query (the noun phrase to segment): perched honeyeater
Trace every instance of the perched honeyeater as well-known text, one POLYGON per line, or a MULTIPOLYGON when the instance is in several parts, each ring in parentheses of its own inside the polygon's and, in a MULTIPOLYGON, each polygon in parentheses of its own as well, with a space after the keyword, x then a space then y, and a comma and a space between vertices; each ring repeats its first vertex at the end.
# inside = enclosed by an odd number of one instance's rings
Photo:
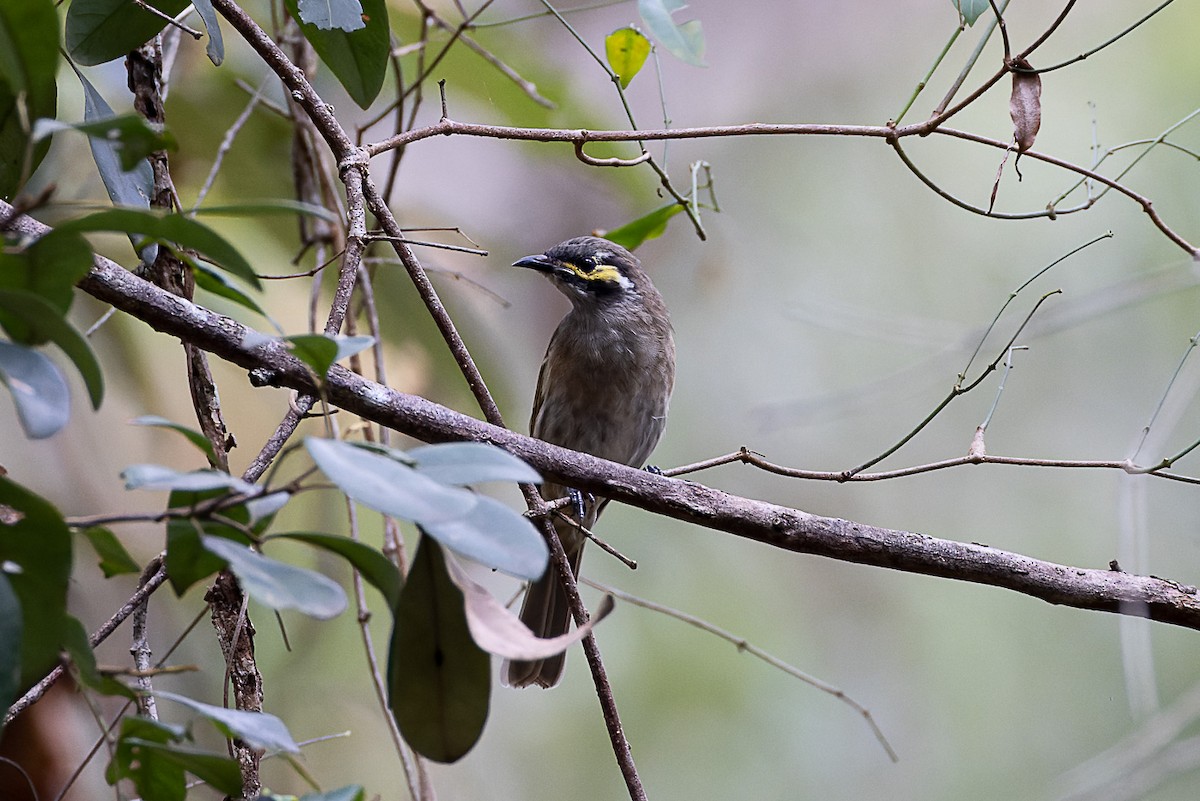
MULTIPOLYGON (((663 433, 675 374, 675 351, 668 309, 637 258, 624 248, 601 238, 587 236, 569 239, 541 254, 520 259, 513 265, 542 272, 570 301, 572 306, 551 337, 539 374, 530 423, 531 435, 547 442, 632 466, 642 467, 663 433)), ((530 586, 521 609, 521 619, 536 635, 548 639, 568 632, 572 618, 565 591, 552 565, 542 578, 530 586)), ((543 660, 507 662, 502 670, 506 683, 515 687, 556 685, 562 676, 565 656, 560 655, 543 660)), ((578 528, 556 517, 554 526, 577 575, 585 540, 578 528)), ((582 525, 590 530, 603 507, 604 499, 591 499, 584 507, 582 525)), ((565 496, 570 490, 547 482, 541 489, 548 501, 565 496)), ((577 519, 576 503, 560 510, 577 519)))

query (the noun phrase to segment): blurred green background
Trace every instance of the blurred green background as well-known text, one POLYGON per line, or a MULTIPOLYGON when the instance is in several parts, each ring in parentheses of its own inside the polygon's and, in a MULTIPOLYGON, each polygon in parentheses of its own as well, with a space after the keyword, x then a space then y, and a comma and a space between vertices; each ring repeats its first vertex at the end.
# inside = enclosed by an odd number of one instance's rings
MULTIPOLYGON (((704 215, 709 240, 701 243, 682 216, 639 253, 674 314, 679 372, 668 432, 652 461, 665 468, 748 447, 784 464, 825 471, 851 467, 889 447, 940 402, 1008 294, 1043 266, 1109 230, 1114 236, 1060 264, 1018 297, 982 353, 989 362, 1038 296, 1058 288, 1026 332, 986 439, 991 454, 1113 460, 1130 455, 1197 328, 1197 267, 1129 200, 1111 193, 1086 213, 1028 221, 987 220, 949 205, 918 182, 880 139, 774 137, 671 142, 665 161, 681 189, 693 160, 711 163, 722 213, 704 215)), ((836 700, 683 623, 623 603, 597 633, 637 764, 651 799, 937 799, 1196 798, 1196 725, 1183 729, 1177 762, 1130 795, 1132 772, 1098 790, 1070 771, 1130 735, 1196 683, 1200 634, 1054 606, 1006 591, 790 554, 613 505, 597 532, 640 564, 633 573, 593 548, 584 575, 705 618, 848 693, 871 711, 902 758, 892 765, 860 716, 836 700)), ((573 235, 616 227, 663 204, 650 170, 587 168, 564 145, 437 137, 408 148, 393 205, 403 226, 460 226, 489 256, 421 252, 512 427, 524 431, 541 353, 567 303, 546 283, 507 265, 573 235)), ((1189 485, 1104 472, 986 466, 858 485, 792 481, 731 465, 691 477, 712 486, 812 512, 1000 548, 1080 567, 1102 568, 1117 557, 1125 569, 1198 584, 1200 495, 1189 485)), ((898 113, 957 23, 949 0, 889 3, 695 1, 682 15, 703 22, 708 68, 694 68, 661 53, 662 89, 675 128, 757 121, 881 124, 898 113)), ((92 414, 81 395, 70 427, 47 443, 22 440, 10 401, 0 402, 0 463, 71 515, 161 508, 162 496, 125 493, 117 474, 135 461, 198 468, 196 453, 166 433, 125 425, 141 413, 191 422, 179 342, 118 318, 94 337, 111 387, 104 408, 92 414)), ((1043 125, 1035 149, 1089 165, 1094 149, 1154 137, 1197 107, 1200 10, 1180 1, 1101 54, 1044 76, 1043 125)), ((298 740, 349 730, 352 735, 306 748, 305 763, 326 789, 357 781, 385 799, 404 798, 403 780, 372 693, 353 614, 322 624, 289 615, 290 654, 265 609, 256 615, 268 710, 282 717, 298 740)), ((548 692, 495 689, 489 725, 476 749, 458 764, 430 769, 441 799, 598 799, 624 796, 583 658, 573 652, 563 686, 548 692)), ((455 51, 433 75, 446 78, 450 116, 463 121, 601 129, 627 127, 612 83, 558 23, 545 18, 477 31, 478 39, 560 105, 541 110, 472 53, 455 51)), ((227 129, 247 101, 235 79, 259 85, 264 71, 227 29, 228 63, 214 70, 198 45, 184 43, 166 113, 181 146, 172 163, 184 203, 190 204, 227 129)), ((397 268, 380 265, 377 290, 387 325, 391 385, 477 415, 452 362, 397 268)), ((286 125, 260 110, 235 141, 209 203, 289 194, 286 125)), ((1200 171, 1193 155, 1159 148, 1126 177, 1184 237, 1200 241, 1200 171)), ((904 146, 932 179, 969 202, 986 206, 1001 152, 934 135, 904 146)), ((242 371, 215 364, 240 472, 287 409, 285 392, 250 389, 242 371)), ((995 398, 995 375, 882 465, 897 467, 962 455, 995 398)), ((1080 4, 1032 61, 1036 67, 1073 57, 1114 35, 1157 4, 1109 1, 1080 4)), ((1181 450, 1200 436, 1196 365, 1188 364, 1149 436, 1144 463, 1181 450)), ((213 220, 265 274, 288 272, 296 247, 292 220, 213 220)), ((996 210, 1037 211, 1075 182, 1073 176, 1025 158, 1020 183, 1007 165, 996 210)), ((59 136, 39 179, 59 182, 59 202, 104 197, 83 142, 59 136)), ((81 549, 73 607, 91 629, 129 595, 129 579, 105 582, 81 549)), ((213 703, 220 697, 220 654, 204 622, 174 660, 204 666, 196 677, 163 681, 213 703)), ((1012 135, 1005 80, 949 125, 1003 140, 1012 135)), ((905 122, 927 116, 974 46, 982 23, 964 33, 905 122)), ((610 30, 638 20, 632 2, 571 15, 572 25, 598 51, 610 30)), ((263 305, 292 334, 306 328, 307 285, 271 284, 263 305)), ((346 530, 333 495, 288 507, 279 526, 346 530)), ((165 645, 202 606, 201 591, 174 602, 161 591, 150 612, 165 645)), ((1016 50, 1046 30, 1059 6, 1014 3, 1006 19, 1016 50)), ((627 91, 640 127, 662 127, 659 88, 649 65, 627 91)), ((119 111, 129 105, 118 63, 87 72, 119 111)), ((316 80, 347 126, 366 119, 326 74, 316 80)), ((141 558, 163 547, 160 527, 120 529, 141 558)), ((504 0, 481 18, 493 22, 542 10, 535 2, 504 0)), ((271 789, 301 793, 305 787, 284 764, 264 770, 271 789)), ((76 83, 64 76, 59 116, 77 120, 81 106, 76 83)), ((404 43, 415 35, 411 9, 393 0, 394 26, 404 43)), ((998 37, 965 85, 971 89, 1000 63, 998 37)), ((210 297, 200 300, 262 329, 265 322, 210 297)), ((1172 140, 1197 151, 1200 132, 1185 125, 1172 140)), ((101 661, 124 662, 126 644, 111 641, 101 661)), ((105 251, 131 265, 127 244, 113 238, 105 251)), ((372 621, 378 648, 388 635, 382 608, 372 621)), ((1124 151, 1105 164, 1110 176, 1137 151, 1124 151)), ((88 302, 77 313, 86 326, 103 310, 88 302)), ((493 579, 498 596, 512 595, 516 583, 493 579)), ((1179 471, 1199 474, 1192 456, 1179 471)), ((436 120, 436 100, 420 116, 436 120)))

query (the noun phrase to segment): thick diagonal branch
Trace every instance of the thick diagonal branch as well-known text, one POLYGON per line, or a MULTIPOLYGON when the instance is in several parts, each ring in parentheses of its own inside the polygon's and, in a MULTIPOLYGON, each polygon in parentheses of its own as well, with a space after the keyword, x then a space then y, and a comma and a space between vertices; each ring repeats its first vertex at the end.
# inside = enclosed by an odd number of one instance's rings
MULTIPOLYGON (((1200 630, 1200 600, 1196 588, 1153 577, 1057 564, 989 547, 810 514, 795 509, 730 494, 692 482, 656 475, 548 444, 462 414, 421 397, 398 392, 336 366, 328 374, 325 387, 331 402, 356 414, 427 442, 470 440, 494 443, 528 462, 549 479, 660 514, 783 549, 841 560, 999 587, 1070 607, 1133 615, 1200 630)), ((247 345, 248 327, 162 290, 98 256, 92 272, 79 284, 85 291, 165 333, 193 343, 244 369, 269 368, 281 384, 305 392, 315 391, 308 369, 280 345, 247 345)), ((17 229, 42 234, 47 228, 24 216, 15 221, 17 229)), ((0 202, 0 215, 10 212, 8 205, 0 202)))

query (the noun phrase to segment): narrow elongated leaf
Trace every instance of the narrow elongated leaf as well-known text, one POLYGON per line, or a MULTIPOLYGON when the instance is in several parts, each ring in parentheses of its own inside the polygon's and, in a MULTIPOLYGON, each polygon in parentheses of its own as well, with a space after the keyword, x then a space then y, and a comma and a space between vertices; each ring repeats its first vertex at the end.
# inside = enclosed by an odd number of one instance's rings
POLYGON ((251 747, 273 752, 300 753, 300 749, 281 720, 277 717, 268 713, 244 711, 206 704, 185 696, 160 690, 155 692, 156 697, 170 700, 183 705, 213 722, 226 737, 243 739, 251 747))
POLYGON ((122 574, 138 573, 141 569, 137 562, 133 559, 111 530, 104 527, 97 526, 86 529, 83 533, 101 559, 99 565, 106 578, 122 574))
POLYGON ((0 563, 20 604, 23 636, 20 657, 22 690, 40 679, 59 661, 59 653, 68 637, 67 593, 72 561, 71 535, 59 511, 48 502, 6 478, 0 475, 0 504, 10 509, 0 521, 0 563))
POLYGON ((471 637, 464 610, 462 593, 449 578, 438 543, 422 536, 398 604, 389 652, 388 679, 389 705, 406 741, 421 755, 439 762, 454 762, 467 753, 477 741, 487 720, 490 691, 490 659, 471 637))
POLYGON ((126 172, 135 168, 138 163, 154 152, 160 150, 177 150, 177 143, 173 134, 166 130, 156 130, 140 115, 128 114, 78 123, 71 123, 47 119, 39 120, 34 129, 34 140, 41 140, 57 132, 66 130, 82 132, 92 138, 101 139, 112 144, 118 155, 121 169, 126 172))
POLYGON ((59 229, 80 232, 111 231, 142 234, 162 242, 175 243, 198 251, 223 269, 244 280, 256 289, 261 289, 261 284, 249 262, 227 241, 207 226, 179 214, 160 215, 146 210, 130 208, 115 208, 100 211, 59 225, 59 229))
POLYGON ((613 610, 614 604, 612 596, 606 596, 595 610, 587 624, 558 637, 544 639, 537 636, 512 612, 487 591, 483 586, 475 582, 450 554, 443 554, 448 574, 464 596, 467 621, 473 640, 487 652, 506 658, 529 661, 543 659, 563 652, 571 645, 584 637, 613 610))
POLYGON ((32 148, 28 126, 38 119, 56 117, 57 91, 56 80, 59 57, 58 18, 52 3, 34 1, 0 2, 0 197, 12 197, 19 188, 23 176, 37 168, 49 148, 49 142, 43 142, 32 148))
POLYGON ((45 355, 30 348, 0 341, 0 381, 10 390, 22 428, 29 439, 42 439, 53 435, 65 426, 70 417, 70 395, 67 382, 56 365, 45 355))
POLYGON ((460 517, 470 511, 478 503, 478 496, 466 490, 443 485, 388 456, 363 449, 346 442, 310 437, 305 440, 305 445, 317 465, 347 496, 368 507, 397 518, 423 524, 460 517))
POLYGON ((38 295, 28 291, 0 289, 0 322, 10 334, 15 333, 7 322, 15 318, 23 324, 17 329, 25 332, 24 344, 37 344, 51 342, 58 346, 74 364, 84 380, 93 408, 98 408, 103 398, 104 388, 103 375, 99 364, 88 342, 63 317, 53 305, 38 295))
POLYGON ((209 38, 206 48, 206 53, 212 63, 216 66, 220 66, 224 58, 224 46, 216 12, 212 4, 212 0, 193 0, 193 4, 202 20, 209 38))
POLYGON ((331 70, 353 100, 364 109, 370 106, 380 91, 386 73, 390 49, 390 38, 385 0, 362 0, 362 20, 366 26, 352 32, 336 29, 324 30, 304 21, 296 0, 285 0, 289 12, 300 24, 301 30, 320 58, 331 70))
POLYGON ((179 490, 191 492, 198 492, 217 489, 226 489, 238 493, 252 495, 258 492, 258 488, 241 479, 217 470, 200 470, 188 472, 181 472, 165 466, 152 464, 137 464, 127 467, 121 474, 127 490, 139 489, 154 490, 179 490))
POLYGON ((650 32, 662 47, 681 60, 694 66, 704 66, 704 40, 699 22, 694 20, 678 25, 672 19, 672 12, 683 7, 681 3, 670 2, 666 0, 638 0, 639 13, 650 32))
POLYGON ((684 206, 678 203, 673 203, 655 210, 616 229, 604 233, 605 238, 622 246, 629 250, 634 250, 646 241, 660 236, 664 233, 671 218, 684 210, 684 206))
POLYGON ((638 30, 630 26, 616 30, 605 38, 606 56, 609 66, 618 77, 623 88, 627 88, 632 80, 641 69, 650 53, 651 47, 649 40, 638 30))
POLYGON ((198 288, 229 300, 262 316, 267 317, 266 313, 253 299, 234 284, 226 275, 215 269, 211 268, 203 261, 189 258, 188 263, 193 269, 193 275, 198 288))
MULTIPOLYGON (((152 38, 166 26, 166 20, 126 0, 73 0, 67 11, 65 42, 67 50, 75 62, 87 66, 94 66, 123 56, 152 38)), ((148 4, 173 17, 188 6, 188 0, 146 0, 148 4)))
POLYGON ((202 207, 195 212, 201 216, 211 215, 241 217, 255 215, 288 215, 301 214, 322 219, 331 223, 340 224, 340 217, 324 207, 292 199, 282 198, 271 198, 238 203, 202 207))
MULTIPOLYGON (((112 202, 118 206, 148 209, 153 191, 153 169, 147 160, 140 161, 133 170, 126 172, 121 168, 119 155, 114 144, 106 140, 89 137, 89 145, 103 183, 112 202)), ((96 89, 73 63, 69 62, 83 87, 85 121, 94 122, 114 117, 115 113, 96 89)), ((152 263, 157 255, 157 245, 149 245, 138 253, 145 263, 152 263)))
POLYGON ((311 532, 288 532, 271 535, 268 539, 284 538, 307 543, 324 549, 343 557, 373 586, 382 594, 390 608, 394 608, 398 602, 403 580, 397 567, 377 550, 363 543, 341 536, 311 532))
POLYGON ((487 443, 471 442, 457 442, 422 446, 406 451, 406 455, 415 462, 416 469, 423 474, 441 483, 461 486, 496 481, 541 484, 541 477, 534 469, 518 458, 498 447, 487 443))
POLYGON ((476 506, 463 517, 427 523, 424 527, 425 532, 456 553, 515 577, 534 581, 544 573, 548 560, 548 550, 545 542, 530 520, 495 499, 480 495, 476 506))
POLYGON ((100 689, 102 682, 98 671, 96 658, 90 642, 88 633, 79 620, 68 614, 64 619, 62 638, 62 648, 69 657, 73 674, 82 685, 94 689, 100 689))
POLYGON ((130 421, 131 425, 155 427, 163 428, 177 432, 183 436, 203 453, 211 461, 214 456, 211 442, 200 432, 183 425, 175 423, 163 417, 154 415, 144 415, 130 421))
POLYGON ((331 619, 346 609, 347 599, 340 585, 319 573, 275 560, 253 551, 245 546, 220 537, 202 536, 201 541, 205 549, 225 560, 245 591, 255 600, 275 610, 292 609, 319 619, 331 619))

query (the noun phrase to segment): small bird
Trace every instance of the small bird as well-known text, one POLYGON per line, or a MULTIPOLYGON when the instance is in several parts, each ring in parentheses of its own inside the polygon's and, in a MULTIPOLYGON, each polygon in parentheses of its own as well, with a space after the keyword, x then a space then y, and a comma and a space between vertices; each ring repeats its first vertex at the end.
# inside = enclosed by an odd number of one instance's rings
MULTIPOLYGON (((623 247, 601 238, 586 236, 567 240, 538 255, 522 258, 512 265, 542 272, 573 306, 552 334, 539 374, 530 423, 531 435, 547 442, 631 466, 642 467, 663 434, 675 373, 675 349, 668 309, 637 258, 623 247)), ((520 618, 538 637, 551 638, 568 632, 572 618, 566 593, 554 568, 549 566, 544 576, 529 587, 521 611, 520 618)), ((561 679, 566 656, 562 654, 539 661, 508 661, 501 670, 506 685, 553 687, 561 679)), ((553 524, 577 576, 585 539, 578 527, 558 518, 553 524)), ((575 503, 561 510, 590 530, 606 503, 601 499, 585 504, 576 492, 575 503)), ((541 489, 548 501, 571 494, 571 490, 547 483, 541 489)))

